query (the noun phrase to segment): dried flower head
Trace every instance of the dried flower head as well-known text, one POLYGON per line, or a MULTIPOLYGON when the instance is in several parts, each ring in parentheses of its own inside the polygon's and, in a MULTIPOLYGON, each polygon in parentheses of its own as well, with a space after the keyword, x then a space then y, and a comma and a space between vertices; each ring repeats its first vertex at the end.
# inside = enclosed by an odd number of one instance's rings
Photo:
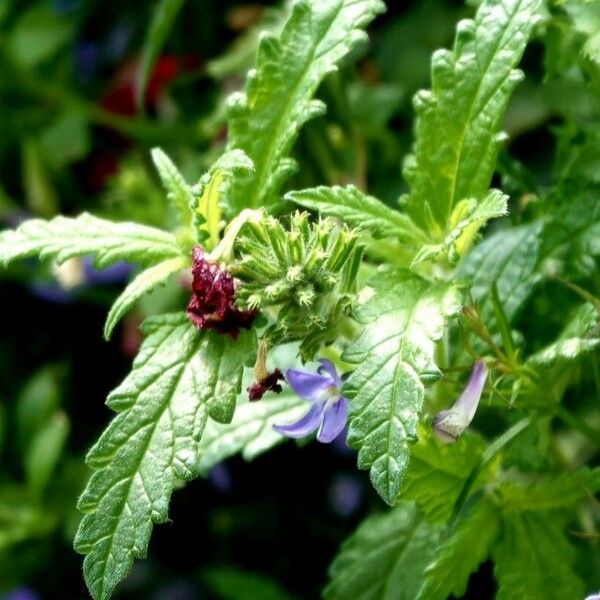
POLYGON ((200 329, 213 329, 221 333, 226 333, 236 340, 240 328, 250 329, 257 312, 253 310, 241 310, 236 307, 234 298, 235 286, 233 277, 218 265, 207 260, 201 248, 197 246, 192 251, 193 264, 192 269, 192 295, 187 307, 187 315, 195 326, 200 329))

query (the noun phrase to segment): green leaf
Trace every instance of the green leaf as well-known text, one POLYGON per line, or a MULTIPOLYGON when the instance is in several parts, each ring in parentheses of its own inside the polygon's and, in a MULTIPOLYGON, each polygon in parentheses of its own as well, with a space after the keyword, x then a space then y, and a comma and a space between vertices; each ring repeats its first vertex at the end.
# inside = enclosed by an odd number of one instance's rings
POLYGON ((539 220, 533 223, 497 232, 475 247, 459 267, 457 275, 472 281, 471 293, 476 302, 484 302, 484 309, 491 318, 492 310, 490 301, 492 283, 496 282, 499 299, 509 320, 513 319, 525 301, 542 278, 542 274, 538 272, 541 253, 541 237, 545 224, 539 220))
POLYGON ((450 220, 451 230, 441 244, 425 244, 413 259, 412 265, 414 266, 425 260, 433 258, 441 254, 448 254, 451 260, 457 259, 466 254, 479 230, 491 219, 507 215, 507 206, 508 196, 497 190, 493 189, 479 202, 473 199, 460 201, 456 206, 450 220))
POLYGON ((325 600, 414 600, 417 596, 425 567, 433 559, 438 540, 438 532, 424 520, 418 510, 410 504, 403 504, 385 514, 375 515, 364 521, 358 529, 342 546, 330 569, 330 580, 323 593, 325 600))
POLYGON ((159 148, 153 148, 151 151, 151 156, 163 185, 167 193, 168 198, 174 207, 182 224, 186 224, 191 223, 191 208, 194 203, 194 197, 190 186, 188 185, 183 176, 168 156, 159 148))
POLYGON ((600 0, 563 0, 560 4, 567 12, 573 21, 576 30, 586 36, 586 38, 583 48, 583 54, 600 65, 600 0))
POLYGON ((394 238, 401 242, 415 245, 426 242, 428 238, 420 228, 416 226, 408 216, 392 209, 376 198, 366 195, 353 185, 343 188, 338 186, 330 187, 321 187, 287 193, 285 198, 294 202, 308 209, 316 211, 323 215, 339 218, 350 226, 355 227, 369 231, 375 238, 394 238))
POLYGON ((540 0, 487 0, 478 9, 475 20, 464 20, 459 23, 453 50, 437 50, 432 57, 432 90, 418 92, 413 103, 417 114, 416 142, 414 153, 407 162, 405 174, 411 188, 408 204, 409 213, 420 226, 427 227, 434 237, 446 237, 454 207, 462 200, 470 198, 478 200, 487 192, 495 166, 499 139, 499 131, 510 95, 523 74, 514 69, 522 55, 535 20, 534 13, 540 4, 540 0))
POLYGON ((189 260, 182 256, 180 256, 159 263, 143 271, 136 276, 114 302, 107 316, 104 328, 104 339, 109 340, 114 328, 119 321, 134 305, 140 298, 151 291, 159 285, 165 283, 169 276, 181 270, 188 264, 189 260))
POLYGON ((555 475, 547 474, 536 476, 523 477, 519 480, 513 477, 501 482, 496 489, 504 512, 529 510, 536 511, 566 509, 573 510, 573 507, 585 500, 592 498, 594 494, 600 490, 600 468, 584 468, 574 472, 567 472, 555 475))
POLYGON ((204 473, 223 460, 240 452, 245 460, 251 460, 281 442, 285 441, 285 437, 273 430, 273 425, 293 422, 306 412, 308 405, 295 394, 287 390, 274 397, 267 397, 259 402, 247 402, 241 403, 238 399, 238 405, 232 420, 229 424, 225 424, 209 421, 202 437, 199 468, 204 473))
POLYGON ((136 101, 138 107, 143 107, 146 88, 153 68, 156 60, 164 45, 185 0, 160 0, 155 5, 150 24, 148 28, 142 49, 141 63, 137 74, 135 87, 136 101))
POLYGON ((502 534, 493 552, 495 567, 494 573, 498 584, 497 600, 571 600, 584 597, 585 586, 572 569, 575 557, 575 550, 564 534, 561 524, 549 514, 534 512, 521 512, 504 515, 502 534))
POLYGON ((131 223, 115 223, 85 213, 75 218, 59 216, 47 221, 36 219, 26 221, 16 229, 0 233, 0 262, 5 265, 14 260, 37 256, 41 259, 52 259, 61 263, 72 257, 90 254, 95 254, 94 265, 100 269, 120 260, 135 262, 145 265, 151 265, 162 260, 179 256, 181 252, 176 240, 172 234, 147 226, 131 223))
POLYGON ((79 500, 78 507, 84 514, 75 541, 75 550, 86 555, 83 572, 91 594, 98 600, 106 599, 128 572, 134 559, 145 556, 153 524, 167 520, 169 499, 176 479, 191 479, 199 474, 200 439, 208 413, 219 419, 230 419, 241 382, 244 361, 251 352, 252 332, 242 331, 236 342, 212 331, 197 331, 182 312, 147 320, 142 329, 148 334, 133 365, 133 369, 120 386, 109 395, 107 404, 118 413, 87 456, 87 462, 95 471, 79 500))
POLYGON ((359 365, 344 385, 344 393, 350 400, 348 444, 359 449, 358 460, 359 468, 370 468, 371 481, 383 499, 391 505, 395 502, 409 459, 409 444, 415 441, 417 424, 424 397, 424 382, 438 377, 439 371, 433 360, 435 342, 441 338, 447 318, 456 314, 462 305, 457 285, 449 283, 431 283, 409 272, 391 272, 377 278, 372 284, 375 288, 374 295, 356 311, 356 319, 365 325, 360 337, 343 353, 343 360, 359 365))
POLYGON ((235 94, 230 98, 228 110, 229 148, 243 149, 255 164, 255 175, 238 178, 230 191, 229 201, 231 212, 236 213, 245 207, 255 208, 273 204, 283 181, 295 168, 295 164, 287 156, 299 130, 306 121, 324 112, 324 104, 312 99, 323 77, 336 70, 336 64, 360 41, 366 37, 362 30, 385 7, 380 0, 300 0, 293 5, 292 13, 279 36, 269 32, 262 35, 257 55, 256 68, 250 71, 244 93, 235 94))
POLYGON ((591 304, 584 304, 578 308, 557 340, 529 357, 528 363, 541 366, 552 366, 559 362, 569 362, 575 360, 597 348, 600 344, 600 316, 597 309, 591 304))
POLYGON ((27 451, 24 463, 28 486, 35 496, 41 494, 48 483, 63 452, 69 430, 69 421, 65 413, 59 412, 51 417, 33 439, 27 451))
POLYGON ((499 516, 497 507, 484 498, 473 504, 448 533, 447 537, 443 536, 436 550, 435 560, 425 570, 424 581, 418 597, 423 600, 444 600, 452 595, 457 598, 463 597, 471 574, 476 571, 480 564, 487 559, 491 547, 499 533, 499 516))
POLYGON ((455 444, 443 444, 428 431, 421 430, 419 434, 419 440, 411 449, 411 463, 399 496, 401 500, 414 501, 430 523, 444 523, 450 518, 456 501, 469 475, 478 464, 485 446, 481 439, 474 435, 464 434, 455 444))
POLYGON ((226 195, 234 175, 253 172, 254 166, 251 160, 243 151, 235 149, 226 152, 215 162, 207 173, 203 175, 194 190, 195 198, 192 206, 196 217, 196 224, 200 241, 205 240, 205 248, 212 249, 219 243, 221 222, 222 204, 221 197, 226 195))

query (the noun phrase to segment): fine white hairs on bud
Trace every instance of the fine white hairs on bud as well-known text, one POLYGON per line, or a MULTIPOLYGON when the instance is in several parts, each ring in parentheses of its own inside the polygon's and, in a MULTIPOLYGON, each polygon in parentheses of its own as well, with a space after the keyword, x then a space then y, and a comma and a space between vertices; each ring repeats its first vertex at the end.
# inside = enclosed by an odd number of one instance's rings
POLYGON ((484 361, 478 359, 474 366, 466 386, 459 398, 450 409, 439 412, 432 420, 432 429, 435 435, 444 443, 451 443, 455 442, 470 424, 477 410, 487 377, 487 368, 484 361))

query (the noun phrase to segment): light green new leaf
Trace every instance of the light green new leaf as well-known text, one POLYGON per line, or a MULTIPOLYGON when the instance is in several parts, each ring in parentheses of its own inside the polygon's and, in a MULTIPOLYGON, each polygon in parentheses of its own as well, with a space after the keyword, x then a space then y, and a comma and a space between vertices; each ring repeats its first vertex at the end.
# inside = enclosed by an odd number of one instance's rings
POLYGON ((572 600, 584 597, 585 585, 572 569, 575 557, 575 550, 562 531, 562 525, 549 514, 534 512, 520 512, 504 515, 502 533, 498 542, 493 551, 495 566, 494 574, 498 584, 496 600, 572 600))
POLYGON ((329 188, 324 186, 289 193, 284 197, 308 209, 316 211, 325 216, 337 217, 350 226, 359 228, 369 231, 375 238, 394 238, 398 241, 414 245, 425 243, 428 239, 424 232, 412 222, 409 216, 392 209, 376 198, 366 195, 353 185, 345 187, 334 186, 329 188))
POLYGON ((559 362, 565 363, 575 360, 600 346, 600 316, 597 309, 592 304, 584 304, 578 308, 565 328, 556 341, 529 357, 528 363, 541 366, 552 366, 559 362))
POLYGON ((104 337, 107 341, 110 337, 114 328, 119 321, 134 305, 140 298, 151 291, 160 284, 164 284, 169 276, 183 269, 190 261, 185 257, 181 256, 175 258, 169 259, 160 263, 143 271, 136 276, 114 302, 107 316, 104 327, 104 337))
POLYGON ((420 430, 418 442, 412 446, 410 467, 398 498, 401 500, 414 501, 431 523, 445 523, 450 518, 456 501, 462 490, 466 480, 479 462, 485 446, 481 439, 473 435, 465 434, 454 444, 443 444, 428 431, 420 430))
POLYGON ((434 561, 425 570, 424 581, 418 597, 421 600, 444 600, 451 595, 460 599, 465 593, 470 575, 487 559, 491 547, 499 533, 499 511, 495 505, 484 498, 478 501, 465 512, 448 533, 448 538, 443 535, 437 547, 434 561))
POLYGON ((444 253, 449 255, 450 259, 454 260, 464 256, 471 246, 475 237, 480 229, 491 219, 507 215, 507 206, 508 196, 497 190, 493 189, 479 202, 473 199, 460 201, 456 206, 451 217, 450 224, 451 230, 441 244, 425 244, 412 261, 413 266, 444 253))
POLYGON ((230 208, 234 214, 246 207, 255 208, 273 203, 283 181, 295 168, 295 164, 287 156, 299 130, 306 121, 324 112, 324 104, 312 98, 324 77, 336 69, 336 64, 359 42, 367 37, 362 30, 376 15, 384 10, 384 4, 379 0, 299 0, 293 6, 291 15, 279 36, 270 32, 262 34, 257 55, 256 68, 249 72, 245 90, 230 97, 228 109, 229 147, 244 150, 254 163, 256 173, 252 176, 239 177, 230 191, 230 208))
POLYGON ((285 441, 285 437, 273 430, 273 425, 293 422, 307 411, 307 403, 291 392, 286 391, 274 397, 267 397, 259 402, 247 402, 239 404, 230 424, 225 424, 209 421, 202 438, 199 468, 202 472, 206 472, 223 460, 241 451, 244 460, 250 460, 279 443, 285 441))
POLYGON ((519 511, 530 510, 534 511, 566 509, 572 510, 574 506, 590 498, 600 490, 600 468, 584 468, 574 472, 567 472, 555 475, 532 476, 522 480, 508 479, 500 484, 497 489, 503 511, 519 511))
POLYGON ((91 254, 95 254, 94 265, 98 268, 103 268, 120 260, 139 263, 143 265, 151 265, 166 259, 181 256, 181 251, 174 235, 152 227, 127 222, 115 223, 85 213, 75 218, 59 216, 48 221, 36 219, 26 221, 16 229, 0 233, 0 262, 5 265, 14 260, 37 256, 41 259, 52 259, 61 263, 72 257, 91 254))
POLYGON ((330 569, 330 580, 323 593, 325 600, 415 600, 420 587, 424 570, 428 563, 433 559, 439 536, 436 529, 423 520, 422 516, 416 508, 409 504, 403 504, 386 514, 376 515, 368 518, 342 546, 330 569))
POLYGON ((535 20, 534 14, 541 0, 486 0, 480 7, 474 20, 463 20, 458 25, 453 51, 437 50, 432 57, 432 90, 418 92, 413 103, 418 116, 414 154, 407 162, 405 172, 411 191, 408 201, 408 210, 418 224, 429 229, 434 237, 443 239, 450 229, 449 224, 454 207, 462 200, 470 198, 478 200, 487 192, 495 166, 500 128, 509 98, 522 73, 514 69, 522 55, 535 20))
POLYGON ((235 399, 240 390, 244 361, 251 352, 252 332, 241 332, 237 342, 211 331, 197 331, 182 312, 149 319, 142 329, 148 334, 133 364, 133 369, 120 386, 109 395, 106 403, 118 413, 87 456, 87 462, 95 471, 79 500, 78 507, 84 514, 75 541, 75 550, 86 555, 83 574, 95 600, 105 600, 128 572, 134 559, 145 556, 153 524, 167 520, 169 499, 176 479, 191 479, 199 474, 200 439, 208 413, 220 419, 230 418, 235 399))
POLYGON ((228 204, 221 201, 221 196, 226 195, 234 174, 249 174, 255 169, 251 160, 243 151, 235 149, 224 153, 201 178, 193 190, 195 198, 192 207, 196 218, 195 223, 198 231, 199 241, 205 240, 204 246, 208 249, 212 249, 218 244, 221 224, 222 206, 228 204))
POLYGON ((533 290, 543 277, 538 271, 540 259, 541 239, 544 223, 539 221, 533 223, 497 232, 475 247, 467 256, 458 269, 458 276, 472 281, 471 293, 474 299, 483 304, 487 315, 493 314, 490 302, 492 284, 496 282, 500 302, 508 319, 512 319, 533 290))
POLYGON ((409 444, 415 441, 417 424, 424 397, 424 381, 435 379, 440 374, 433 360, 435 343, 442 336, 446 320, 460 310, 461 300, 457 285, 449 283, 432 283, 408 272, 391 272, 377 278, 371 283, 375 288, 374 296, 357 310, 355 318, 365 326, 357 340, 344 352, 343 360, 359 365, 344 385, 344 394, 350 399, 348 444, 358 449, 358 468, 370 468, 371 481, 383 499, 390 504, 394 504, 409 461, 409 444))
POLYGON ((135 89, 137 107, 143 107, 145 94, 147 85, 156 60, 161 50, 185 1, 186 0, 160 0, 155 5, 152 17, 146 36, 142 50, 141 64, 138 70, 135 89))

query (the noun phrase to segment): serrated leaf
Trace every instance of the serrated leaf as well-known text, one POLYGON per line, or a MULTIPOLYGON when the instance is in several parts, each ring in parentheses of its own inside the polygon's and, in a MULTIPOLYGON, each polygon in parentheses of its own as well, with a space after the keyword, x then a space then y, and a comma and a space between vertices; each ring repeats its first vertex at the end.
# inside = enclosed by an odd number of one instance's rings
POLYGON ((522 56, 535 20, 534 13, 540 4, 540 0, 487 0, 479 8, 474 20, 463 20, 458 25, 453 50, 437 50, 432 57, 432 90, 418 92, 413 103, 417 114, 416 140, 414 154, 407 162, 405 174, 411 188, 407 209, 418 224, 429 229, 434 237, 445 236, 453 209, 461 200, 469 198, 481 199, 488 189, 495 166, 499 139, 498 134, 509 98, 522 73, 514 68, 522 56))
POLYGON ((561 524, 549 514, 534 512, 519 512, 504 515, 502 533, 493 553, 495 565, 494 573, 498 584, 496 600, 573 600, 584 596, 585 586, 572 569, 575 557, 575 550, 564 534, 561 524))
POLYGON ((591 497, 600 490, 600 468, 584 468, 574 472, 567 472, 555 475, 549 474, 525 477, 520 480, 513 478, 502 481, 496 489, 504 512, 529 510, 536 511, 545 510, 572 509, 577 504, 591 497))
POLYGON ((567 12, 572 19, 576 30, 587 37, 583 46, 583 54, 600 65, 600 0, 563 0, 560 4, 567 12))
POLYGON ((436 529, 423 520, 418 510, 410 504, 403 504, 388 513, 373 516, 364 521, 354 534, 344 542, 339 553, 330 568, 330 580, 322 595, 327 600, 415 600, 421 583, 423 572, 426 566, 433 558, 439 537, 436 529))
POLYGON ((148 265, 182 255, 174 235, 152 227, 127 222, 115 223, 85 213, 75 218, 59 216, 48 221, 36 219, 26 221, 16 229, 0 233, 0 262, 5 265, 14 260, 37 256, 41 259, 51 259, 61 263, 72 257, 90 254, 95 254, 94 266, 100 269, 120 260, 148 265))
POLYGON ((423 585, 417 597, 421 600, 444 600, 452 595, 457 598, 463 597, 471 574, 487 559, 492 545, 498 535, 500 522, 498 508, 487 499, 482 498, 469 507, 446 535, 442 535, 436 550, 435 560, 425 570, 423 585))
POLYGON ((273 203, 285 178, 295 169, 295 164, 287 156, 299 130, 306 121, 324 112, 323 103, 312 99, 323 77, 336 70, 336 64, 360 41, 366 37, 362 30, 376 15, 384 10, 384 4, 379 0, 300 0, 292 6, 292 13, 279 36, 269 32, 261 35, 255 68, 248 75, 245 91, 231 96, 228 107, 229 147, 244 150, 255 164, 255 176, 238 178, 230 191, 229 201, 231 211, 237 214, 243 207, 255 208, 273 203))
POLYGON ((394 238, 401 242, 415 245, 426 242, 428 238, 420 228, 416 226, 408 216, 392 209, 376 198, 366 195, 353 185, 345 187, 334 186, 330 187, 323 186, 289 193, 284 197, 308 209, 316 211, 322 215, 339 218, 348 225, 366 230, 377 238, 394 238))
POLYGON ((508 319, 514 318, 520 308, 542 278, 542 274, 537 271, 541 257, 541 237, 545 224, 538 221, 533 223, 497 232, 475 247, 468 255, 459 267, 457 275, 472 282, 471 294, 476 301, 482 303, 486 301, 484 307, 488 315, 492 314, 490 300, 492 283, 496 282, 500 302, 508 319))
POLYGON ((191 223, 191 207, 195 201, 190 187, 185 180, 183 176, 169 157, 159 148, 153 148, 151 152, 151 156, 165 190, 167 191, 167 197, 175 209, 181 223, 185 225, 191 223))
POLYGON ((435 379, 439 374, 433 358, 436 341, 441 338, 446 320, 458 312, 462 303, 457 285, 449 283, 432 283, 408 272, 391 272, 374 281, 375 295, 357 310, 355 318, 365 326, 357 340, 347 348, 342 360, 359 365, 344 385, 343 392, 350 400, 348 444, 358 449, 358 468, 370 468, 371 481, 383 499, 391 505, 395 502, 409 459, 409 445, 416 440, 416 428, 424 397, 424 381, 435 379))
POLYGON ((444 253, 449 255, 452 260, 456 259, 466 254, 479 230, 491 219, 507 215, 507 206, 508 196, 492 188, 480 202, 473 199, 460 201, 455 207, 450 219, 451 230, 441 244, 425 244, 412 261, 413 266, 444 253))
POLYGON ((104 337, 107 341, 110 337, 114 328, 119 321, 134 305, 140 298, 151 291, 159 285, 164 283, 168 277, 184 268, 188 264, 189 260, 182 256, 164 261, 139 273, 128 285, 125 289, 114 302, 108 313, 104 327, 104 337))
POLYGON ((597 309, 592 304, 584 304, 578 308, 557 340, 528 358, 528 363, 533 365, 549 367, 559 362, 566 363, 575 360, 600 346, 600 316, 597 309))
POLYGON ((138 107, 143 107, 145 94, 147 85, 156 60, 160 53, 164 44, 183 5, 186 0, 160 0, 155 5, 150 24, 148 28, 142 49, 141 63, 137 73, 135 89, 136 101, 138 107))
POLYGON ((466 480, 479 462, 485 446, 481 439, 473 435, 465 434, 454 444, 443 444, 429 432, 423 430, 419 431, 419 441, 411 447, 411 463, 399 495, 398 500, 413 501, 425 515, 430 523, 444 523, 450 518, 456 501, 462 490, 466 480))
POLYGON ((229 418, 240 387, 244 361, 250 351, 252 332, 241 332, 237 342, 211 331, 197 331, 182 312, 150 319, 143 325, 147 336, 133 364, 133 369, 120 386, 109 395, 107 404, 118 413, 87 456, 87 462, 95 470, 77 505, 84 515, 75 539, 75 550, 86 555, 83 572, 91 594, 98 600, 106 599, 128 572, 134 559, 145 556, 153 524, 167 520, 168 503, 176 479, 191 479, 199 474, 199 443, 208 413, 218 418, 229 418))
POLYGON ((225 424, 209 421, 202 438, 199 468, 204 473, 223 460, 240 452, 245 460, 250 460, 286 439, 274 430, 272 425, 293 422, 307 410, 307 403, 291 392, 285 391, 275 397, 264 399, 260 402, 246 402, 238 405, 232 420, 229 424, 225 424))

